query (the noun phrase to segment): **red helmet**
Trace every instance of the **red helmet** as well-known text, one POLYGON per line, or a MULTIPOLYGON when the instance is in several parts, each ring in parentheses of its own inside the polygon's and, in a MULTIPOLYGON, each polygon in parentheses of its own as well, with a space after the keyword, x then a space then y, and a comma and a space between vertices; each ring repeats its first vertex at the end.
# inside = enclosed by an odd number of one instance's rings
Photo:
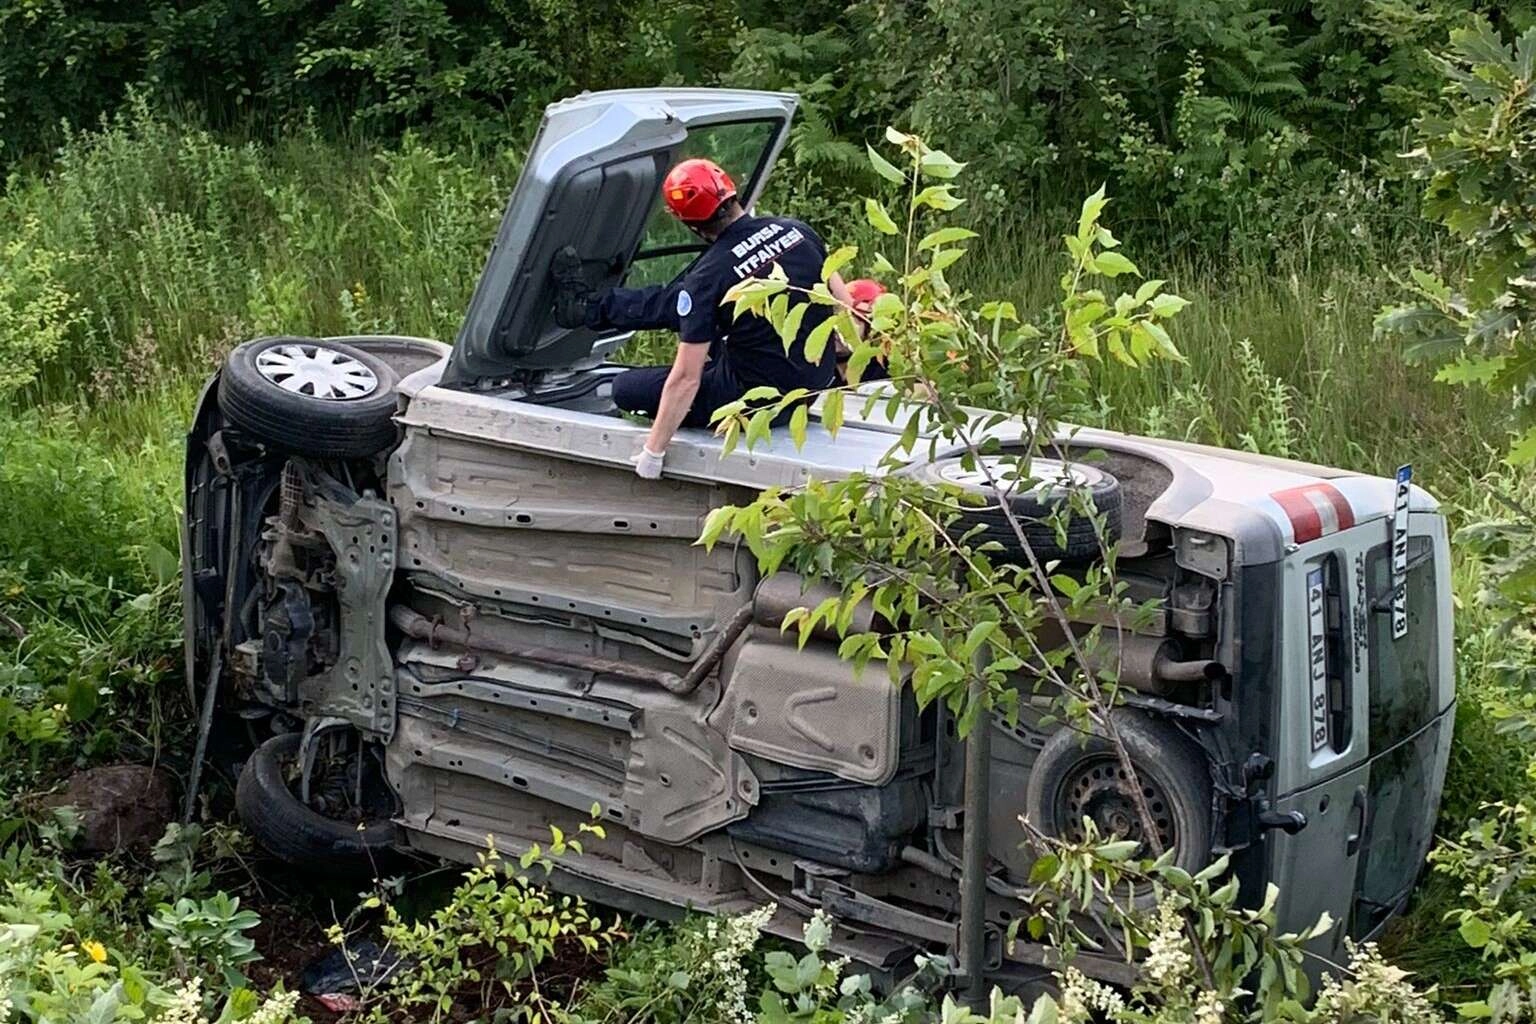
POLYGON ((864 278, 851 281, 846 284, 851 300, 856 308, 866 308, 874 303, 877 298, 886 292, 885 287, 873 279, 864 278))
POLYGON ((681 220, 687 222, 700 222, 710 219, 725 201, 736 197, 737 191, 734 182, 720 166, 708 159, 692 158, 680 162, 669 171, 662 185, 663 196, 668 209, 681 220))

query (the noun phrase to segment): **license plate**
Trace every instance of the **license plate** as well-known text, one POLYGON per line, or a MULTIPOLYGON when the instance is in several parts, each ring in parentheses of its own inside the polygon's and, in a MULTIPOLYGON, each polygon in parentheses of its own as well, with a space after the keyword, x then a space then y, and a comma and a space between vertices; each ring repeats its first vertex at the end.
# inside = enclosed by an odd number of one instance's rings
POLYGON ((1393 638, 1398 641, 1408 634, 1407 591, 1409 517, 1409 501, 1412 478, 1412 465, 1404 465, 1397 470, 1392 535, 1392 601, 1391 610, 1393 638))
POLYGON ((1306 579, 1308 610, 1311 750, 1315 753, 1325 748, 1329 742, 1329 726, 1327 668, 1326 597, 1324 569, 1320 567, 1309 571, 1306 579))

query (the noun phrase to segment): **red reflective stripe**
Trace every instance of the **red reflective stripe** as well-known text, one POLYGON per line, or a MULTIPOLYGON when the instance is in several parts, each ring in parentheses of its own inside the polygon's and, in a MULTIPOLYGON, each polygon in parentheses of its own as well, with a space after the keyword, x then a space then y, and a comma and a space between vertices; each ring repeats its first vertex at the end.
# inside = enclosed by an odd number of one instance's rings
POLYGON ((1271 497, 1279 504, 1291 523, 1295 542, 1299 544, 1314 540, 1322 536, 1322 524, 1320 515, 1305 493, 1307 488, 1303 487, 1273 493, 1271 497))
POLYGON ((1271 497, 1279 504, 1291 523, 1295 542, 1299 544, 1317 539, 1325 534, 1347 529, 1355 525, 1354 511, 1342 494, 1330 484, 1309 484, 1273 493, 1271 497), (1332 508, 1337 524, 1336 528, 1330 523, 1327 530, 1316 502, 1320 500, 1332 508))

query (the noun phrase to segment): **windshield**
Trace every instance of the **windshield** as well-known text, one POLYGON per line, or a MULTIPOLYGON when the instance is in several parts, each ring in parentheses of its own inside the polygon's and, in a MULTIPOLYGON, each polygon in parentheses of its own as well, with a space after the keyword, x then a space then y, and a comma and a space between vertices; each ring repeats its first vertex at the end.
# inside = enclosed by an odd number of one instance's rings
POLYGON ((1433 545, 1428 537, 1411 537, 1406 585, 1408 633, 1400 639, 1393 639, 1392 610, 1391 547, 1385 543, 1370 551, 1365 571, 1371 597, 1369 616, 1370 667, 1369 672, 1370 709, 1369 740, 1372 753, 1379 753, 1404 740, 1429 721, 1438 709, 1435 694, 1439 669, 1436 570, 1433 545))
MULTIPOLYGON (((738 193, 743 199, 754 194, 765 168, 770 151, 779 131, 780 121, 762 120, 692 127, 676 159, 707 158, 720 165, 737 185, 738 193)), ((707 246, 669 213, 658 197, 652 196, 653 208, 634 263, 626 280, 627 285, 635 287, 669 282, 684 271, 707 246)))

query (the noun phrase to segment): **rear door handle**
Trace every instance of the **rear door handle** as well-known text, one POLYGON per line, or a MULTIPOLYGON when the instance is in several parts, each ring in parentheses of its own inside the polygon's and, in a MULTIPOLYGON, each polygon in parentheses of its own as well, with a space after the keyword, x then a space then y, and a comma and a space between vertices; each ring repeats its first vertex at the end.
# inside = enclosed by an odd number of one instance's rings
POLYGON ((1353 795, 1351 812, 1355 816, 1355 830, 1347 836, 1346 847, 1346 855, 1353 856, 1358 853, 1367 824, 1367 791, 1364 785, 1356 787, 1353 795))
POLYGON ((1308 820, 1302 811, 1281 812, 1270 810, 1265 810, 1258 813, 1257 820, 1260 828, 1265 830, 1278 829, 1288 835, 1297 834, 1307 826, 1308 820))

